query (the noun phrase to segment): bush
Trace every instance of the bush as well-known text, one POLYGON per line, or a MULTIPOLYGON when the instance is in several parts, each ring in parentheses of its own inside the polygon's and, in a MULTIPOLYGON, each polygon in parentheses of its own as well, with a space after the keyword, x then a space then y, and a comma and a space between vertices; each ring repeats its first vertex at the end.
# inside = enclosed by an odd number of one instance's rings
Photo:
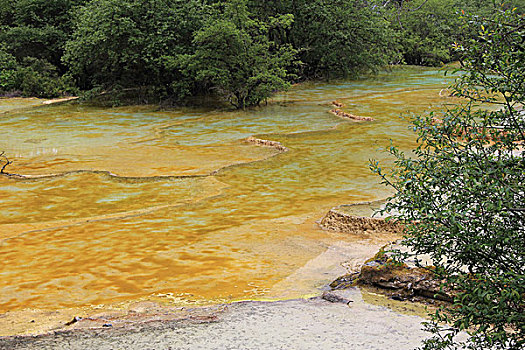
POLYGON ((15 57, 10 54, 4 49, 0 45, 0 90, 5 91, 13 91, 16 87, 16 83, 15 79, 18 66, 15 57))
POLYGON ((195 54, 187 57, 187 74, 195 76, 197 80, 207 85, 237 108, 243 108, 256 105, 270 97, 277 91, 285 90, 290 86, 289 75, 286 68, 292 64, 296 52, 288 45, 278 46, 268 38, 268 24, 254 19, 248 10, 245 0, 232 0, 225 8, 223 13, 218 14, 218 18, 212 20, 202 29, 196 33, 194 41, 196 47, 195 54))
POLYGON ((30 97, 30 96, 46 98, 50 98, 65 95, 75 95, 78 91, 73 80, 69 75, 60 76, 57 71, 57 68, 45 60, 28 57, 24 59, 23 64, 16 69, 13 74, 13 84, 9 87, 12 89, 21 90, 23 96, 30 97))
MULTIPOLYGON (((172 82, 184 79, 179 66, 170 63, 178 60, 179 55, 191 54, 193 50, 193 33, 202 27, 203 18, 207 16, 207 6, 196 0, 150 0, 146 1, 132 0, 94 0, 78 10, 72 37, 67 43, 63 61, 70 69, 82 89, 91 89, 95 87, 111 90, 154 86, 168 91, 172 82)), ((189 92, 183 90, 183 94, 191 92, 191 83, 189 92)))
POLYGON ((445 279, 444 286, 457 292, 453 304, 433 314, 434 323, 428 326, 435 336, 425 343, 425 349, 442 349, 463 346, 473 349, 522 349, 525 345, 525 165, 523 146, 525 140, 525 119, 522 108, 525 102, 525 48, 522 43, 525 36, 525 18, 515 10, 502 12, 487 20, 477 17, 463 19, 466 26, 475 26, 479 31, 476 38, 456 47, 461 59, 461 68, 464 72, 453 88, 456 95, 463 97, 466 102, 445 112, 441 122, 431 116, 415 118, 414 125, 418 135, 419 145, 410 157, 393 146, 390 150, 396 159, 394 171, 386 175, 375 162, 372 169, 398 191, 387 205, 387 210, 400 213, 397 218, 406 224, 404 244, 418 254, 430 254, 435 264, 437 277, 445 279), (456 344, 454 338, 459 331, 468 331, 471 337, 466 344, 456 344), (453 327, 444 329, 438 322, 448 322, 453 327))

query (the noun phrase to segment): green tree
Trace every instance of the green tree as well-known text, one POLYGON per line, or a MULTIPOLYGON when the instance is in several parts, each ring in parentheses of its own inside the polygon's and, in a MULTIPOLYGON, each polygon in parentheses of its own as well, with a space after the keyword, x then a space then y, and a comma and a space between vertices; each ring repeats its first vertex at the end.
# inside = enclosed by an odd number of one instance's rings
POLYGON ((525 120, 523 109, 525 98, 525 48, 522 41, 525 36, 525 18, 516 11, 505 11, 488 20, 475 16, 465 24, 478 27, 478 37, 463 45, 456 45, 460 53, 463 73, 454 87, 455 94, 465 98, 466 102, 445 112, 440 123, 436 123, 432 116, 415 118, 414 124, 418 134, 419 146, 408 156, 393 146, 390 151, 396 158, 394 170, 386 174, 374 162, 373 167, 397 192, 387 205, 387 210, 399 213, 396 217, 406 225, 404 243, 418 254, 430 254, 436 267, 436 277, 444 279, 444 286, 455 292, 454 303, 433 315, 435 323, 428 325, 435 336, 426 342, 425 349, 443 349, 463 346, 473 349, 523 349, 525 342, 525 158, 523 151, 525 120), (456 344, 453 337, 460 331, 466 331, 472 334, 467 344, 456 344), (441 328, 437 322, 446 321, 452 328, 441 328))
POLYGON ((323 78, 356 76, 364 72, 374 71, 393 61, 397 61, 397 46, 394 33, 387 19, 385 9, 379 1, 343 0, 307 0, 303 1, 287 0, 269 0, 264 2, 252 0, 249 4, 250 8, 260 19, 274 18, 288 14, 293 15, 294 21, 291 26, 284 28, 278 26, 271 29, 270 34, 271 39, 280 44, 290 44, 299 51, 299 58, 302 63, 299 74, 304 77, 323 78))
POLYGON ((53 97, 65 93, 71 93, 75 90, 72 85, 72 80, 63 75, 66 70, 61 61, 65 43, 71 31, 71 9, 87 0, 15 0, 0 2, 0 42, 2 42, 2 51, 14 58, 16 62, 4 67, 1 85, 3 91, 21 91, 25 96, 53 97))
POLYGON ((145 1, 133 0, 95 0, 79 10, 72 39, 67 44, 63 59, 84 90, 97 86, 107 89, 120 89, 144 87, 156 87, 164 89, 167 94, 173 81, 182 79, 182 75, 175 65, 166 63, 176 59, 180 55, 193 53, 192 34, 201 27, 202 20, 206 13, 206 7, 196 0, 149 0, 145 1))
MULTIPOLYGON (((244 0, 233 0, 226 3, 224 9, 201 30, 195 34, 194 42, 196 49, 194 54, 186 58, 188 75, 194 75, 196 79, 221 95, 237 108, 243 108, 256 105, 270 97, 274 92, 287 89, 290 85, 290 77, 287 68, 293 63, 295 52, 289 45, 279 46, 269 40, 268 33, 269 24, 252 18, 244 0)), ((289 17, 275 18, 271 24, 285 26, 291 22, 289 17)))
POLYGON ((397 31, 404 62, 408 64, 421 65, 439 65, 455 59, 452 44, 460 36, 460 23, 457 12, 461 9, 465 10, 465 2, 462 6, 457 0, 416 0, 410 1, 393 2, 391 6, 391 19, 393 27, 397 31))
POLYGON ((9 53, 0 45, 0 90, 7 91, 11 91, 15 89, 16 85, 15 78, 18 65, 14 56, 9 53))
POLYGON ((349 1, 345 0, 311 0, 296 6, 296 12, 292 12, 295 17, 295 23, 291 33, 291 40, 295 48, 300 48, 300 58, 305 65, 303 74, 313 77, 338 77, 355 76, 363 72, 374 71, 390 62, 395 55, 393 36, 388 21, 384 19, 381 7, 374 4, 356 0, 349 1))
POLYGON ((54 27, 50 26, 39 28, 28 26, 16 26, 4 31, 0 37, 7 47, 9 52, 21 62, 25 57, 32 57, 45 60, 56 67, 60 67, 60 59, 62 55, 62 48, 66 40, 66 34, 54 27))
MULTIPOLYGON (((459 17, 461 13, 469 13, 484 17, 490 16, 502 8, 497 2, 484 0, 406 0, 390 1, 386 0, 384 4, 387 9, 387 17, 396 33, 396 37, 404 63, 417 65, 438 66, 458 59, 459 57, 453 46, 453 42, 464 40, 465 36, 473 39, 477 34, 477 28, 461 28, 462 23, 459 17)), ((522 0, 509 0, 502 6, 507 9, 525 5, 522 0)))
POLYGON ((22 64, 16 71, 14 77, 14 86, 21 91, 23 96, 30 97, 28 96, 36 97, 49 98, 67 95, 76 95, 78 91, 72 79, 68 74, 60 75, 56 67, 45 60, 32 57, 27 57, 23 59, 22 64))
POLYGON ((0 7, 0 41, 4 43, 6 50, 16 57, 19 62, 29 56, 47 61, 55 66, 62 72, 64 71, 61 60, 65 43, 71 31, 71 9, 86 0, 14 0, 12 1, 3 1, 0 7))

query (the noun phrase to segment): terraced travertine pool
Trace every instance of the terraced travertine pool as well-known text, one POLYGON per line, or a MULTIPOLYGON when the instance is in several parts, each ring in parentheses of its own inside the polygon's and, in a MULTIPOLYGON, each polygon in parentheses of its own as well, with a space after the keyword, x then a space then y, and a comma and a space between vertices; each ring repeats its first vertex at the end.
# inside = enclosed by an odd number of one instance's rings
MULTIPOLYGON (((5 171, 27 176, 23 178, 0 176, 0 314, 39 310, 91 308, 143 300, 183 304, 219 303, 232 300, 296 297, 312 293, 331 277, 311 265, 333 266, 321 258, 331 247, 344 246, 359 260, 393 237, 373 237, 321 231, 315 223, 330 208, 339 204, 378 200, 391 194, 368 169, 368 160, 374 158, 385 161, 389 140, 406 149, 414 145, 415 138, 402 114, 427 112, 430 108, 442 108, 449 100, 439 94, 450 82, 438 70, 404 66, 366 80, 300 84, 278 96, 265 107, 243 111, 189 109, 159 110, 153 105, 101 109, 76 103, 43 106, 36 100, 0 99, 0 148, 13 162, 5 171), (376 121, 359 123, 341 119, 329 113, 333 99, 345 103, 343 110, 357 115, 373 117, 376 121), (288 151, 254 145, 244 140, 251 136, 280 142, 288 151)), ((352 254, 344 261, 352 265, 352 254)))

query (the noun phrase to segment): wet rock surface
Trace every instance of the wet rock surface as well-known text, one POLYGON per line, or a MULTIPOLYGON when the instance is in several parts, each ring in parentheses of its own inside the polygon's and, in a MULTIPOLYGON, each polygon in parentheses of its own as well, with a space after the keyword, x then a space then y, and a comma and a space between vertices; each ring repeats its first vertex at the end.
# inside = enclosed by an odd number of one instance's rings
POLYGON ((442 281, 438 280, 429 268, 409 267, 403 264, 397 264, 389 262, 383 262, 373 261, 365 264, 362 268, 358 280, 358 284, 369 285, 388 290, 391 297, 401 300, 409 300, 420 301, 422 297, 432 299, 449 302, 453 302, 453 297, 450 291, 441 289, 442 281))
MULTIPOLYGON (((430 257, 411 254, 413 258, 405 263, 398 263, 393 260, 390 253, 384 251, 397 250, 409 252, 396 241, 384 247, 375 256, 360 267, 360 272, 352 272, 342 276, 333 281, 329 286, 334 291, 361 286, 370 286, 378 289, 378 291, 396 300, 426 301, 433 300, 449 302, 453 301, 453 296, 450 291, 442 289, 442 282, 435 277, 430 257)), ((352 205, 343 205, 331 209, 318 224, 324 229, 352 234, 380 234, 389 233, 401 235, 403 229, 402 225, 393 221, 388 221, 383 217, 372 217, 364 215, 371 215, 383 206, 382 202, 371 202, 352 205)))
POLYGON ((340 303, 348 305, 354 301, 352 299, 345 290, 335 290, 333 291, 327 291, 322 294, 322 299, 334 303, 340 303))
POLYGON ((386 259, 372 259, 362 266, 360 273, 354 273, 342 276, 337 279, 330 284, 330 288, 337 290, 349 288, 360 285, 376 287, 383 293, 395 300, 428 301, 427 299, 440 301, 453 302, 453 294, 448 290, 442 288, 442 281, 436 278, 432 271, 432 267, 410 267, 405 264, 396 263, 386 259))
POLYGON ((346 106, 342 103, 336 100, 335 100, 331 102, 332 105, 337 108, 342 108, 346 106))
POLYGON ((356 285, 355 281, 356 282, 359 277, 360 273, 358 272, 353 272, 355 273, 350 273, 339 277, 335 280, 329 285, 332 290, 340 290, 350 288, 356 285))

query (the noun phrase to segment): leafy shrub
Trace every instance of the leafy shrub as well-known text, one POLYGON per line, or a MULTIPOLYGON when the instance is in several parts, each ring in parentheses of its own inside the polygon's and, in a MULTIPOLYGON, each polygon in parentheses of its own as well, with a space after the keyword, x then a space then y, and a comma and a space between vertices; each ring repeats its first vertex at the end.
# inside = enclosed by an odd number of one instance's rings
POLYGON ((75 87, 74 82, 70 76, 66 75, 60 76, 57 71, 57 68, 45 60, 27 57, 24 61, 22 66, 18 67, 14 74, 14 82, 13 87, 22 91, 23 96, 31 96, 47 98, 76 94, 78 91, 75 87))
POLYGON ((16 87, 16 83, 15 79, 18 66, 15 57, 10 54, 4 49, 0 45, 0 90, 5 91, 13 91, 16 87))
POLYGON ((457 45, 463 73, 453 88, 456 95, 463 97, 466 102, 445 112, 441 122, 437 122, 432 116, 415 118, 414 125, 418 135, 419 145, 410 157, 393 146, 390 150, 396 159, 396 167, 388 176, 374 162, 373 169, 382 176, 384 182, 394 187, 397 192, 387 206, 388 211, 400 213, 398 218, 406 224, 404 243, 418 254, 430 254, 436 267, 437 278, 444 278, 444 287, 457 292, 453 304, 433 315, 434 322, 428 326, 435 336, 426 342, 425 349, 443 349, 464 346, 470 349, 523 349, 525 341, 525 153, 522 148, 525 141, 525 119, 522 108, 525 103, 525 48, 522 41, 525 36, 525 17, 515 10, 501 12, 490 18, 464 18, 466 27, 476 26, 478 33, 476 38, 457 45), (472 337, 465 344, 456 344, 454 336, 461 331, 468 331, 472 337), (448 322, 453 327, 443 328, 438 322, 448 322), (499 108, 485 108, 494 104, 499 108))

